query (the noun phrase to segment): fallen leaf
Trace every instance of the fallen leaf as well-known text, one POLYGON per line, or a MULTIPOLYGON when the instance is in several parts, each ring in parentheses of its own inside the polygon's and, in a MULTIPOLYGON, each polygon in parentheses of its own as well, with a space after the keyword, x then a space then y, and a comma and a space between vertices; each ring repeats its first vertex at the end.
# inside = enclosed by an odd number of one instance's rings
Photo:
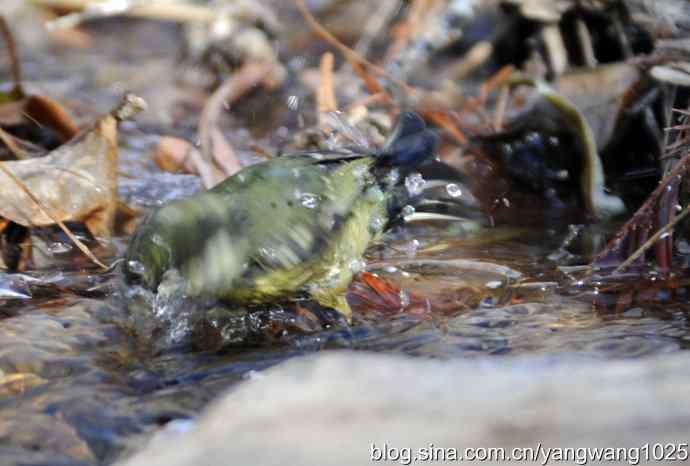
POLYGON ((79 129, 65 109, 55 101, 46 96, 34 95, 30 95, 25 99, 24 106, 24 116, 40 126, 46 126, 55 130, 63 143, 68 141, 74 137, 79 133, 79 129))
MULTIPOLYGON (((13 88, 10 92, 0 93, 0 128, 35 135, 26 142, 38 145, 43 141, 49 141, 57 136, 60 142, 51 147, 45 147, 52 150, 57 144, 66 142, 75 136, 80 130, 64 108, 48 97, 37 95, 26 95, 23 89, 21 68, 14 38, 4 17, 0 15, 0 34, 3 38, 10 60, 10 66, 13 79, 13 88)), ((19 154, 16 148, 21 140, 11 141, 6 137, 1 139, 15 155, 19 154)))
POLYGON ((6 170, 0 171, 0 217, 27 227, 54 225, 59 222, 74 221, 84 222, 90 232, 95 236, 109 237, 112 231, 117 202, 117 122, 134 112, 126 106, 132 103, 128 101, 113 112, 97 121, 93 127, 68 143, 61 146, 44 157, 2 163, 6 170), (18 189, 17 180, 27 189, 18 189))
POLYGON ((153 154, 153 158, 158 168, 164 171, 172 173, 178 173, 180 172, 192 174, 199 174, 191 157, 191 151, 196 150, 191 143, 183 139, 171 136, 161 136, 153 154))

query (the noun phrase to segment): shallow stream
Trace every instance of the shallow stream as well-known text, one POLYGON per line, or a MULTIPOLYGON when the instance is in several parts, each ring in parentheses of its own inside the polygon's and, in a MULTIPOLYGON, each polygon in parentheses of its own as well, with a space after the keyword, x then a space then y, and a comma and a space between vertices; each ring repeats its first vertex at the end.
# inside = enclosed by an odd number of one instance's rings
MULTIPOLYGON (((577 286, 578 275, 562 265, 587 262, 590 254, 586 245, 566 251, 561 247, 570 230, 567 221, 552 228, 503 227, 453 234, 447 224, 395 231, 369 252, 368 268, 420 299, 416 311, 374 318, 355 305, 359 316, 351 328, 325 329, 314 333, 284 335, 280 343, 213 353, 161 344, 165 334, 149 335, 132 319, 125 304, 129 296, 118 269, 103 274, 75 252, 67 240, 36 245, 46 256, 45 266, 25 274, 0 273, 0 455, 6 465, 108 464, 141 446, 160 426, 181 429, 217 394, 284 360, 327 348, 344 348, 443 359, 546 355, 556 364, 561 360, 628 359, 681 351, 690 347, 687 297, 683 286, 672 292, 654 288, 654 276, 645 283, 649 289, 616 307, 620 291, 608 292, 610 284, 577 286), (441 312, 425 312, 424 299, 441 307, 441 312)), ((164 123, 176 133, 191 136, 195 123, 165 112, 162 103, 174 88, 163 71, 174 66, 174 53, 139 46, 149 37, 146 23, 134 22, 127 41, 109 40, 123 35, 117 27, 103 27, 98 43, 111 45, 107 52, 51 50, 47 55, 33 51, 24 55, 27 87, 83 103, 85 121, 93 109, 106 110, 125 86, 150 98, 152 111, 138 123, 123 126, 120 136, 120 196, 127 202, 145 209, 201 189, 197 177, 160 173, 148 156, 164 123)), ((126 249, 126 235, 102 244, 91 243, 100 256, 113 261, 126 249)), ((583 228, 580 236, 600 241, 617 226, 583 228)), ((251 136, 244 131, 234 135, 241 156, 250 157, 251 136)))

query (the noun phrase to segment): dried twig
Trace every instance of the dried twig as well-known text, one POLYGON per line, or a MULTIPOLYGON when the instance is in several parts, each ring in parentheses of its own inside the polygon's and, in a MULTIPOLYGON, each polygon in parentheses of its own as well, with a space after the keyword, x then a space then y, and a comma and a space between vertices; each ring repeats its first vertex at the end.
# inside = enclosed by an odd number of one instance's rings
POLYGON ((645 223, 645 219, 651 218, 655 205, 670 185, 681 177, 685 175, 690 167, 690 152, 689 152, 678 161, 673 168, 662 180, 657 187, 633 216, 618 232, 613 239, 611 239, 603 251, 599 253, 591 263, 595 265, 602 262, 611 254, 618 249, 619 245, 634 231, 637 226, 645 223))
POLYGON ((394 77, 381 67, 371 62, 357 53, 338 39, 319 23, 306 6, 304 0, 294 0, 297 8, 299 9, 308 24, 314 31, 318 35, 324 40, 339 50, 352 65, 356 64, 369 69, 376 74, 387 79, 409 93, 414 94, 415 90, 404 82, 394 77))
POLYGON ((325 113, 337 111, 337 102, 334 87, 334 78, 333 74, 334 58, 333 54, 329 52, 323 54, 320 63, 320 81, 317 93, 317 106, 320 120, 325 113))
POLYGON ((626 269, 638 259, 658 241, 671 231, 677 224, 690 214, 690 205, 687 205, 680 214, 662 228, 661 228, 619 266, 615 269, 614 274, 619 273, 626 269))
POLYGON ((456 126, 447 112, 441 111, 434 111, 428 110, 422 112, 423 116, 448 132, 456 142, 465 146, 468 142, 467 137, 456 126))
POLYGON ((4 16, 0 15, 0 33, 2 36, 5 43, 7 52, 9 57, 12 76, 14 83, 14 87, 13 92, 19 96, 23 96, 21 68, 13 35, 4 16))
POLYGON ((395 39, 387 51, 385 61, 387 63, 391 61, 405 48, 407 44, 417 36, 421 30, 421 26, 429 13, 431 4, 433 0, 412 0, 407 17, 403 23, 398 25, 395 29, 395 39))
POLYGON ((494 45, 489 41, 480 41, 469 49, 460 60, 459 60, 453 65, 448 73, 451 80, 458 81, 462 81, 488 61, 494 53, 494 45))
POLYGON ((502 129, 505 116, 508 106, 510 98, 510 89, 507 87, 503 87, 499 92, 498 101, 497 101, 493 124, 493 128, 496 132, 500 132, 502 129))
POLYGON ((383 31, 387 24, 397 13, 401 5, 401 0, 381 0, 379 8, 371 17, 365 26, 360 38, 355 47, 356 52, 363 56, 367 55, 372 44, 376 37, 383 31))

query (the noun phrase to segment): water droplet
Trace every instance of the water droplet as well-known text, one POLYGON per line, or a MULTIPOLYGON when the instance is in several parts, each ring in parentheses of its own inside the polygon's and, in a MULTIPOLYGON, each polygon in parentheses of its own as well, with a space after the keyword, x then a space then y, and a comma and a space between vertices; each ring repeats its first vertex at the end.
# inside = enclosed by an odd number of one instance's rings
POLYGON ((290 95, 287 100, 287 104, 289 109, 294 111, 298 110, 299 106, 299 98, 295 95, 290 95))
POLYGON ((140 262, 132 260, 131 260, 127 262, 127 266, 130 272, 131 272, 138 275, 143 275, 145 272, 145 266, 140 262))
POLYGON ((405 185, 410 195, 413 196, 419 195, 423 190, 426 182, 420 173, 414 173, 407 176, 405 180, 405 185))
POLYGON ((392 169, 385 177, 384 179, 385 183, 389 186, 393 186, 397 184, 400 178, 400 174, 398 170, 396 169, 392 169))
POLYGON ((394 273, 398 271, 398 268, 394 266, 390 265, 386 266, 385 266, 383 270, 388 273, 394 273))
POLYGON ((541 136, 536 132, 531 132, 526 135, 526 141, 529 143, 537 143, 541 141, 541 136))
POLYGON ((359 179, 363 178, 366 173, 368 172, 368 168, 367 167, 363 165, 358 165, 360 166, 355 167, 353 171, 353 175, 357 178, 359 179))
POLYGON ((261 379, 265 377, 265 374, 255 370, 250 370, 242 376, 243 379, 252 380, 256 380, 261 379))
POLYGON ((161 235, 157 234, 153 234, 151 238, 152 242, 158 246, 164 247, 167 246, 167 245, 161 235))
POLYGON ((406 205, 402 210, 402 214, 404 217, 408 217, 414 215, 416 211, 415 207, 414 207, 411 205, 406 205))
POLYGON ((174 434, 185 434, 189 433, 193 431, 197 428, 197 421, 193 419, 175 419, 165 424, 164 431, 165 433, 174 434))
POLYGON ((319 197, 314 194, 310 193, 302 193, 300 197, 301 204, 305 207, 312 209, 316 208, 318 204, 318 198, 319 197))
POLYGON ((447 193, 452 197, 455 198, 462 196, 462 190, 457 184, 451 183, 446 186, 447 193))
POLYGON ((383 193, 379 187, 377 186, 373 186, 367 190, 366 195, 367 200, 374 203, 382 203, 385 197, 383 193))
POLYGON ((300 70, 306 66, 306 58, 302 56, 298 56, 291 58, 288 63, 288 66, 291 70, 296 71, 300 70))
POLYGON ((73 248, 71 244, 63 242, 55 242, 47 245, 48 251, 52 254, 60 254, 68 252, 72 250, 73 248))
POLYGON ((383 219, 379 216, 375 216, 370 220, 369 227, 371 233, 375 234, 380 232, 383 228, 385 223, 383 219))
POLYGON ((486 288, 494 290, 502 287, 502 282, 498 280, 494 280, 496 281, 490 281, 485 284, 486 288))
POLYGON ((564 181, 569 179, 569 171, 564 169, 557 172, 556 173, 556 178, 564 181))
POLYGON ((404 250, 407 255, 411 257, 413 257, 416 255, 417 251, 421 245, 420 241, 416 239, 413 239, 413 240, 409 242, 404 246, 404 250))
POLYGON ((401 289, 399 293, 399 297, 402 309, 410 305, 411 301, 409 294, 404 290, 401 289))
POLYGON ((664 239, 668 238, 671 234, 670 232, 666 232, 661 235, 660 235, 659 239, 664 239))
POLYGON ((362 271, 366 268, 366 263, 364 260, 360 259, 353 259, 349 264, 349 269, 350 269, 352 273, 358 273, 362 271))

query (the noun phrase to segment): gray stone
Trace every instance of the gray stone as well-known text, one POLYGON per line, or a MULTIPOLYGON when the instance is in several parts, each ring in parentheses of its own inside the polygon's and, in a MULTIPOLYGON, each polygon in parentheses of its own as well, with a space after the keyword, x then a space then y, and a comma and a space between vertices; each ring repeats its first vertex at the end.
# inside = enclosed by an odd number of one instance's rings
POLYGON ((413 449, 428 446, 456 448, 460 455, 466 447, 506 447, 508 454, 513 447, 639 447, 657 442, 688 442, 690 430, 690 355, 685 353, 628 361, 576 359, 513 358, 442 361, 387 355, 341 351, 295 359, 250 378, 207 408, 195 426, 157 434, 147 447, 120 465, 124 466, 249 465, 370 465, 371 445, 413 449))

